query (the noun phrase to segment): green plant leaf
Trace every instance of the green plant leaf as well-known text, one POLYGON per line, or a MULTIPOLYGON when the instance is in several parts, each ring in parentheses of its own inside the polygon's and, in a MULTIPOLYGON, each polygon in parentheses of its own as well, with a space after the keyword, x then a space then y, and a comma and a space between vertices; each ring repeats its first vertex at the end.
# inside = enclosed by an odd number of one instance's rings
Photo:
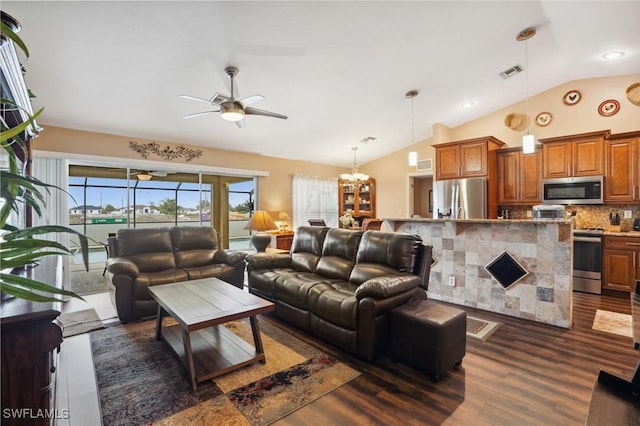
POLYGON ((74 297, 84 300, 82 297, 73 292, 55 287, 29 278, 13 274, 0 273, 0 291, 25 299, 35 301, 64 301, 61 299, 55 298, 31 291, 32 290, 49 293, 74 297))
POLYGON ((0 21, 0 27, 2 34, 6 35, 10 39, 22 50, 27 58, 29 57, 29 53, 28 49, 26 45, 20 37, 5 23, 0 21))

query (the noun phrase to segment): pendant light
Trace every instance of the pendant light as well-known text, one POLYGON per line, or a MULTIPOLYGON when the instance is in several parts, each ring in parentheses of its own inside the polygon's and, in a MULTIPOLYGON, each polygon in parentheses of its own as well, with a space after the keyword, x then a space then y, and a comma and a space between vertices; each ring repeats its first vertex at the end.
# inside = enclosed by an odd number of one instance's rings
POLYGON ((536 27, 528 27, 520 32, 517 36, 516 41, 525 41, 525 63, 526 97, 526 118, 527 122, 526 133, 523 137, 522 142, 522 152, 525 154, 529 154, 535 152, 535 139, 534 135, 530 134, 529 127, 530 120, 529 119, 529 96, 528 73, 528 40, 536 35, 536 27))
MULTIPOLYGON (((414 110, 413 99, 420 93, 416 90, 411 90, 405 94, 405 98, 411 99, 411 139, 412 145, 414 142, 414 110)), ((408 158, 408 162, 409 166, 417 166, 418 159, 418 155, 414 148, 409 153, 408 158)))

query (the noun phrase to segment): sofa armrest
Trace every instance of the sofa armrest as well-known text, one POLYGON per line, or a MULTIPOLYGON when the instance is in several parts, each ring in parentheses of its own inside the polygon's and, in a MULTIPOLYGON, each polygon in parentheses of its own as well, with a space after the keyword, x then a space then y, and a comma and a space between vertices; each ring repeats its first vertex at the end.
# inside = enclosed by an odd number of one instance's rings
POLYGON ((356 299, 361 300, 367 297, 378 299, 383 299, 397 295, 406 292, 419 286, 421 282, 420 277, 412 274, 395 274, 391 275, 387 275, 370 279, 358 286, 355 292, 356 299))
POLYGON ((248 265, 252 270, 256 270, 278 268, 287 268, 291 266, 291 257, 289 254, 269 253, 256 253, 246 257, 246 261, 248 265))
POLYGON ((137 277, 140 273, 138 266, 133 262, 125 258, 119 257, 109 258, 107 262, 107 270, 111 273, 115 275, 121 274, 133 277, 137 277))
POLYGON ((215 253, 213 260, 214 263, 224 263, 228 265, 233 266, 239 262, 243 261, 246 256, 246 253, 237 251, 220 250, 215 253))

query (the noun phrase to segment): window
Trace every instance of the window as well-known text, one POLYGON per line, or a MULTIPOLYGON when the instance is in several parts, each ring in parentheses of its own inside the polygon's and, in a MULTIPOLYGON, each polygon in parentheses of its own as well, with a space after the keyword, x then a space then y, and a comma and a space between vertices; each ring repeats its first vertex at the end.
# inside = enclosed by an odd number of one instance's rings
POLYGON ((308 225, 308 219, 324 219, 328 227, 338 227, 338 188, 336 179, 324 179, 312 177, 298 176, 293 176, 293 183, 292 195, 293 203, 293 224, 294 228, 308 225))

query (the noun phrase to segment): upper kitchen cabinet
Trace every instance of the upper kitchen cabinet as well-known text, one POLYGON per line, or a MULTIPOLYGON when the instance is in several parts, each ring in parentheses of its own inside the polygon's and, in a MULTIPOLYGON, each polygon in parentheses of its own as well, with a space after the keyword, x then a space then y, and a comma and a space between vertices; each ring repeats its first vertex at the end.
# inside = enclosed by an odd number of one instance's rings
POLYGON ((351 181, 347 181, 340 179, 338 180, 339 210, 339 215, 342 216, 346 213, 350 213, 353 217, 358 219, 367 218, 376 218, 375 207, 375 178, 370 178, 362 183, 355 183, 351 181))
POLYGON ((629 202, 640 201, 640 131, 612 135, 604 142, 605 150, 605 179, 604 202, 629 202))
POLYGON ((433 145, 435 152, 436 163, 435 180, 441 180, 462 178, 487 177, 495 171, 495 151, 501 148, 505 143, 491 136, 452 142, 433 145))
POLYGON ((538 141, 543 144, 543 178, 554 178, 588 176, 604 175, 604 141, 609 135, 609 130, 603 131, 543 139, 538 141))
POLYGON ((498 205, 505 205, 513 204, 522 205, 531 205, 540 204, 542 199, 541 194, 541 184, 542 154, 539 149, 535 152, 531 154, 523 154, 521 148, 510 148, 497 151, 497 161, 498 205))

